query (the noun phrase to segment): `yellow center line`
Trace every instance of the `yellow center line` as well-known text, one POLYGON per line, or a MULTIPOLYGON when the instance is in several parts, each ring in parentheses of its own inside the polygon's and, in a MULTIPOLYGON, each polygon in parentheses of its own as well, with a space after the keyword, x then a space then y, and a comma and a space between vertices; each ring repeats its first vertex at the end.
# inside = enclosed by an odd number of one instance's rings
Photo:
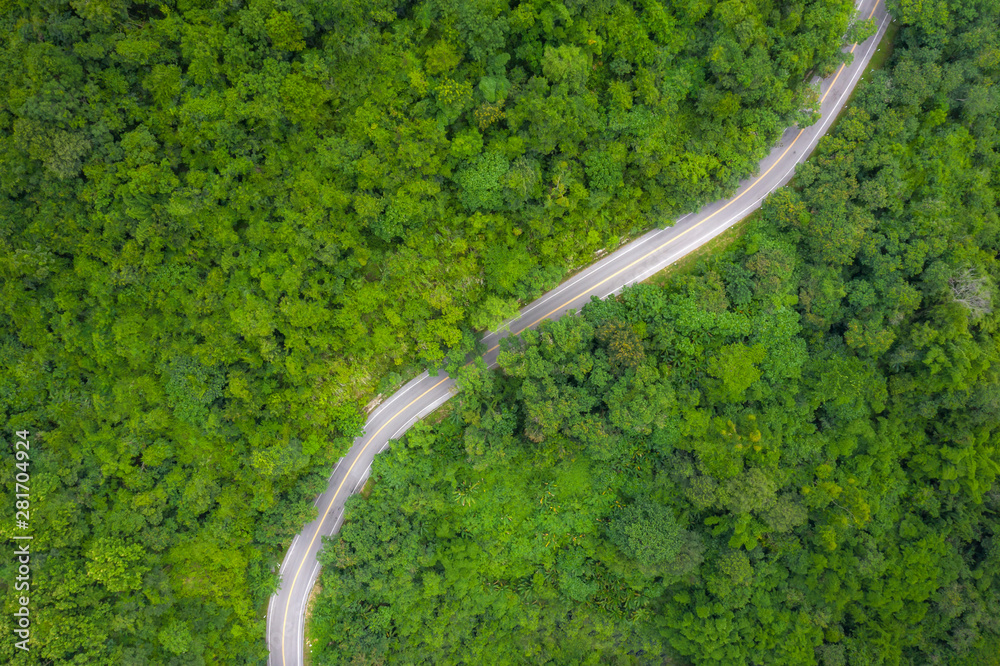
MULTIPOLYGON (((832 90, 834 86, 842 71, 845 69, 846 65, 842 64, 840 69, 837 72, 827 91, 823 95, 820 100, 820 106, 824 102, 827 96, 832 90)), ((854 50, 854 47, 851 48, 851 54, 854 50)))
MULTIPOLYGON (((766 177, 783 159, 787 153, 796 143, 805 130, 801 128, 798 134, 772 165, 741 193, 704 219, 619 270, 592 287, 589 293, 671 244, 710 220, 746 195, 749 191, 766 177)), ((307 552, 312 548, 323 524, 356 464, 368 447, 388 424, 428 393, 448 379, 447 376, 422 393, 391 417, 372 435, 351 464, 326 509, 314 535, 307 548, 307 552)), ((526 328, 533 327, 580 298, 588 294, 584 294, 572 298, 531 323, 526 328)), ((822 104, 846 66, 842 65, 819 103, 822 104)), ((289 590, 292 591, 305 563, 304 557, 293 578, 289 590)), ((281 650, 283 666, 285 662, 285 632, 282 628, 281 650)), ((285 609, 285 619, 287 620, 291 599, 290 593, 285 609)), ((879 3, 877 1, 868 19, 874 15, 879 3)), ((486 351, 489 353, 499 348, 499 343, 486 351)), ((854 44, 849 52, 853 53, 858 44, 854 44)))
MULTIPOLYGON (((393 420, 435 388, 446 381, 447 376, 422 393, 391 417, 372 435, 351 464, 327 507, 319 524, 306 550, 307 554, 312 547, 331 509, 354 467, 363 454, 375 439, 393 420)), ((306 560, 304 556, 288 589, 293 590, 306 560)), ((281 644, 282 664, 285 665, 285 632, 283 627, 281 644)), ((285 608, 285 620, 287 620, 292 595, 290 593, 285 608)))

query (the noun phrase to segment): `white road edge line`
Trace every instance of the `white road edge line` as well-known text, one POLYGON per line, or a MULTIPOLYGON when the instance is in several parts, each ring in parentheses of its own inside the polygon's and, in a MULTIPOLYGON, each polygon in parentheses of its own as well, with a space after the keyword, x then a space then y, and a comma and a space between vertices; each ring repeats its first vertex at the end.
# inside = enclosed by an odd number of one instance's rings
MULTIPOLYGON (((299 537, 299 534, 296 534, 292 542, 289 547, 288 554, 291 554, 294 550, 294 549, 299 537)), ((279 569, 279 574, 282 574, 287 563, 289 558, 286 556, 285 560, 279 569)))

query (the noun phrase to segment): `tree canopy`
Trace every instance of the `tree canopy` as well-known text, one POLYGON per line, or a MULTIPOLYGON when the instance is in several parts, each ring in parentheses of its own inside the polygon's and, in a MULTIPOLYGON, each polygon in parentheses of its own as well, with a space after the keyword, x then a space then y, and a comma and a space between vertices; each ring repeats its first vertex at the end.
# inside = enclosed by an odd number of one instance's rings
MULTIPOLYGON (((805 74, 834 67, 851 14, 851 0, 804 2, 788 7, 759 3, 468 1, 167 0, 153 4, 120 0, 0 0, 0 418, 8 433, 27 428, 35 435, 34 471, 39 586, 51 592, 36 598, 35 657, 58 663, 258 663, 264 658, 263 607, 277 580, 272 565, 313 510, 310 501, 363 422, 361 406, 425 364, 465 355, 476 336, 602 249, 733 189, 811 96, 805 74)), ((16 660, 8 631, 0 641, 0 661, 16 660)), ((635 363, 623 345, 621 364, 635 363)))
MULTIPOLYGON (((8 611, 0 620, 0 659, 8 663, 249 664, 265 661, 263 609, 276 584, 275 563, 313 509, 330 467, 363 425, 362 405, 421 365, 464 356, 482 331, 604 248, 734 190, 788 124, 806 118, 816 99, 806 80, 839 64, 841 44, 855 33, 852 2, 456 1, 167 0, 154 5, 118 0, 0 0, 0 417, 6 434, 31 430, 34 549, 33 654, 15 650, 8 611)), ((905 25, 891 70, 867 82, 837 129, 734 252, 667 288, 642 287, 510 345, 497 375, 470 368, 454 415, 436 427, 420 426, 377 469, 373 500, 355 500, 344 533, 329 548, 317 623, 322 659, 453 660, 467 648, 492 664, 499 639, 531 659, 647 661, 653 653, 729 662, 749 651, 775 661, 987 663, 996 650, 997 294, 997 8, 986 2, 901 3, 890 8, 905 25)))
POLYGON ((998 324, 1000 167, 995 83, 1000 70, 995 3, 895 7, 905 24, 888 68, 866 78, 847 111, 792 184, 772 195, 735 245, 702 261, 689 273, 638 287, 506 342, 495 374, 478 365, 463 369, 455 407, 437 424, 419 424, 374 465, 371 496, 351 498, 343 528, 323 550, 322 590, 312 627, 315 663, 422 663, 965 664, 1000 664, 1000 520, 1000 341, 998 324))

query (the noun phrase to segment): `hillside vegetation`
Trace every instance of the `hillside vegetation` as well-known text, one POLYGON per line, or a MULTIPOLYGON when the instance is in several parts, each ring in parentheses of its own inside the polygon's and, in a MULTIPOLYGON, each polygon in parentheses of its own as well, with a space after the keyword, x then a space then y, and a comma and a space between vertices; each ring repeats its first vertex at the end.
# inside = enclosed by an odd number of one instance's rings
POLYGON ((1000 319, 998 311, 1000 60, 1000 6, 970 2, 892 7, 904 24, 890 65, 860 86, 853 104, 790 187, 774 193, 733 249, 664 286, 641 285, 504 344, 496 373, 475 365, 463 370, 453 413, 439 425, 418 424, 374 465, 372 496, 350 498, 345 523, 323 552, 322 591, 312 625, 315 664, 650 664, 997 665, 1000 661, 1000 319))
MULTIPOLYGON (((121 0, 0 0, 0 418, 6 438, 19 429, 32 431, 35 614, 32 655, 15 654, 8 612, 0 622, 0 661, 11 663, 259 664, 265 655, 262 609, 277 580, 270 569, 313 510, 312 499, 364 420, 359 406, 419 365, 463 357, 474 334, 626 235, 670 219, 729 191, 753 169, 786 124, 811 121, 815 93, 804 81, 839 64, 841 43, 853 35, 851 0, 684 2, 433 0, 420 1, 176 0, 145 4, 121 0)), ((0 577, 7 586, 13 561, 3 560, 0 577)), ((0 476, 8 488, 13 468, 4 464, 0 476)))

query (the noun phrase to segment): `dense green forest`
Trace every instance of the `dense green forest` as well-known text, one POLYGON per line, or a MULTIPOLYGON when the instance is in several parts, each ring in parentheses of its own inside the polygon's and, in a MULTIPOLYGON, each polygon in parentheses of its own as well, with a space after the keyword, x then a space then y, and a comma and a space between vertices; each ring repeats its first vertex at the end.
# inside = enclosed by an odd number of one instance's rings
POLYGON ((1000 665, 1000 314, 997 310, 1000 238, 1000 6, 996 2, 928 3, 891 7, 905 24, 888 68, 862 83, 851 106, 791 186, 771 195, 738 244, 678 278, 628 289, 619 299, 591 302, 581 313, 506 342, 495 373, 473 365, 461 372, 462 391, 439 424, 420 423, 374 464, 371 496, 350 498, 345 525, 323 551, 322 591, 311 628, 314 664, 649 664, 1000 665))
MULTIPOLYGON (((332 464, 364 423, 360 406, 422 364, 462 355, 480 331, 605 247, 734 189, 788 123, 811 121, 816 92, 804 82, 841 62, 840 46, 866 26, 853 24, 851 0, 683 2, 435 0, 397 3, 385 0, 170 0, 146 4, 120 0, 0 0, 0 422, 6 442, 16 430, 31 430, 35 582, 33 655, 15 655, 7 611, 0 622, 0 662, 254 664, 264 657, 262 607, 277 583, 271 568, 305 520, 332 464)), ((0 578, 8 592, 13 562, 2 560, 0 578)), ((3 465, 0 477, 9 488, 13 468, 3 465)))

